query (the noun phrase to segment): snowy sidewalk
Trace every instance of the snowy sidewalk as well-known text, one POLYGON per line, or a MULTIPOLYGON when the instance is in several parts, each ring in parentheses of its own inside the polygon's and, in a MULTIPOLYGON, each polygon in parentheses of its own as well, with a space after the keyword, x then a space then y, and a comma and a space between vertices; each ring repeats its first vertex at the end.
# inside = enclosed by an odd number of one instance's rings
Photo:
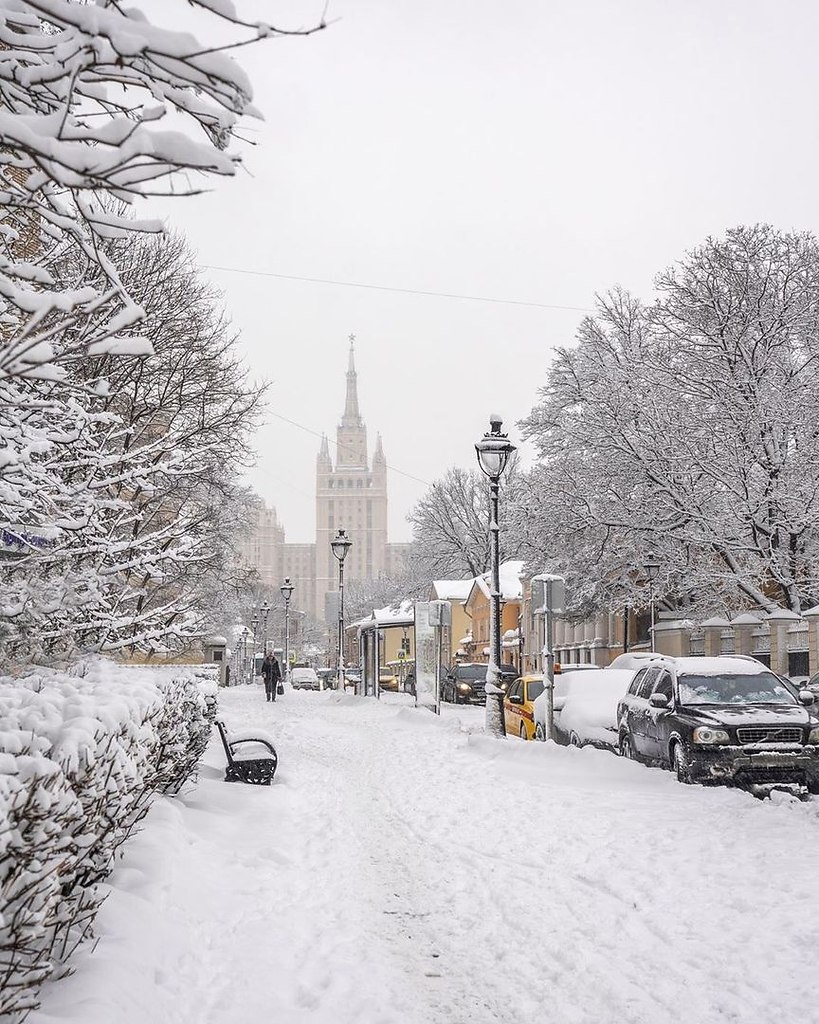
POLYGON ((445 707, 441 721, 389 697, 381 703, 333 694, 289 693, 271 706, 251 687, 220 692, 222 712, 231 728, 261 727, 275 735, 281 768, 272 788, 223 784, 224 754, 214 741, 197 787, 181 798, 159 800, 113 877, 112 894, 99 919, 99 946, 78 956, 75 976, 46 988, 43 1008, 28 1024, 491 1024, 538 1022, 734 1024, 815 1024, 819 1019, 813 961, 819 945, 813 855, 819 836, 819 803, 763 803, 741 793, 679 786, 670 775, 598 751, 489 740, 476 733, 483 721, 481 709, 445 707))

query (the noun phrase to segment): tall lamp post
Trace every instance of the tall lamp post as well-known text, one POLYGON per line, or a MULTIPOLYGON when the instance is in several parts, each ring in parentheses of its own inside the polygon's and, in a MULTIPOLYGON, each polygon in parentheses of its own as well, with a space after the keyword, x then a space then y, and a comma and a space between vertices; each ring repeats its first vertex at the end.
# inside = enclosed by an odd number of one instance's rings
POLYGON ((267 655, 267 629, 268 617, 270 609, 268 601, 266 599, 262 605, 260 610, 262 623, 262 651, 263 655, 267 655))
POLYGON ((490 429, 475 446, 479 466, 490 481, 490 517, 489 524, 491 559, 490 626, 490 660, 487 667, 486 684, 486 730, 490 735, 505 736, 505 726, 503 712, 503 692, 498 684, 501 659, 501 597, 499 571, 499 482, 510 457, 516 448, 501 430, 503 420, 493 413, 490 417, 490 429))
POLYGON ((650 651, 655 652, 655 608, 654 583, 659 573, 661 567, 660 564, 654 557, 651 556, 644 561, 643 566, 648 581, 649 587, 650 617, 651 626, 650 631, 650 651))
POLYGON ((334 557, 338 560, 339 580, 338 645, 338 690, 344 692, 344 669, 343 646, 344 613, 343 594, 343 571, 344 561, 352 544, 344 529, 339 529, 337 535, 331 540, 331 547, 334 557))
POLYGON ((284 652, 285 666, 284 674, 287 681, 289 681, 290 665, 289 652, 290 630, 289 607, 294 587, 288 575, 284 580, 280 588, 285 604, 285 648, 284 652))

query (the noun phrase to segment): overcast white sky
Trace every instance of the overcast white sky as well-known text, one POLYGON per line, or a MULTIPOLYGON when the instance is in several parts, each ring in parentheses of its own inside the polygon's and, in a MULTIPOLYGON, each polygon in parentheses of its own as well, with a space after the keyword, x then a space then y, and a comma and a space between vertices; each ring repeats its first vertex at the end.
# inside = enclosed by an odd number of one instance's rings
MULTIPOLYGON (((818 9, 814 0, 571 0, 329 0, 329 29, 308 39, 276 40, 238 52, 267 121, 254 125, 244 171, 208 195, 167 204, 170 222, 188 235, 203 265, 574 307, 592 307, 595 293, 619 283, 647 297, 654 274, 709 235, 741 223, 768 221, 783 229, 817 229, 818 9)), ((474 465, 474 444, 497 409, 517 440, 516 422, 531 409, 555 345, 571 342, 582 312, 403 294, 206 270, 223 294, 255 374, 274 380, 270 411, 259 435, 254 487, 278 511, 290 542, 314 539, 314 464, 322 430, 333 436, 343 407, 348 333, 356 333, 361 406, 372 440, 380 430, 390 466, 391 540, 409 539, 406 513, 430 482, 452 464, 474 465)), ((248 4, 285 28, 311 24, 320 17, 325 2, 271 3, 248 4)))

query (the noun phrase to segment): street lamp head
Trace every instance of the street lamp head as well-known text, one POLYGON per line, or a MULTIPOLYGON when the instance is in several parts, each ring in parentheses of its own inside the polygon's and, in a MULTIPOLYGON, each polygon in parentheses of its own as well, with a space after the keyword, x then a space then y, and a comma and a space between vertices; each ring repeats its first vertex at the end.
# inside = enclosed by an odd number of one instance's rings
POLYGON ((650 557, 643 562, 643 568, 649 581, 656 579, 659 574, 661 567, 660 563, 653 558, 650 557))
POLYGON ((502 432, 502 419, 493 413, 490 417, 490 429, 475 446, 479 466, 486 476, 493 480, 498 480, 502 475, 510 457, 516 450, 516 446, 509 441, 508 435, 502 432))
POLYGON ((337 535, 331 540, 331 547, 333 554, 340 564, 343 564, 345 558, 352 544, 351 540, 347 537, 345 529, 339 529, 337 535))
POLYGON ((284 578, 284 581, 280 588, 281 593, 286 603, 290 601, 294 587, 290 580, 290 576, 284 578))

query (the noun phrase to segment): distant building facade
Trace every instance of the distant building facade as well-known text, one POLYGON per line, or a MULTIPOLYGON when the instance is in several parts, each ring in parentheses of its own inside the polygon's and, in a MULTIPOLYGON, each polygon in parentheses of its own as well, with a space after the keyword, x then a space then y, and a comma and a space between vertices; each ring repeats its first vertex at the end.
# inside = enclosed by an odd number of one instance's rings
POLYGON ((264 583, 275 587, 288 575, 296 588, 293 601, 298 607, 319 618, 325 617, 326 595, 337 590, 338 566, 329 543, 341 527, 353 543, 344 564, 345 580, 366 580, 399 570, 409 549, 409 544, 389 543, 387 531, 388 492, 387 467, 380 434, 376 438, 375 448, 370 461, 366 426, 359 409, 353 338, 350 339, 344 412, 337 429, 334 464, 327 437, 323 436, 316 462, 316 539, 314 543, 288 544, 274 509, 263 505, 259 508, 256 525, 244 546, 244 560, 256 567, 264 583))

